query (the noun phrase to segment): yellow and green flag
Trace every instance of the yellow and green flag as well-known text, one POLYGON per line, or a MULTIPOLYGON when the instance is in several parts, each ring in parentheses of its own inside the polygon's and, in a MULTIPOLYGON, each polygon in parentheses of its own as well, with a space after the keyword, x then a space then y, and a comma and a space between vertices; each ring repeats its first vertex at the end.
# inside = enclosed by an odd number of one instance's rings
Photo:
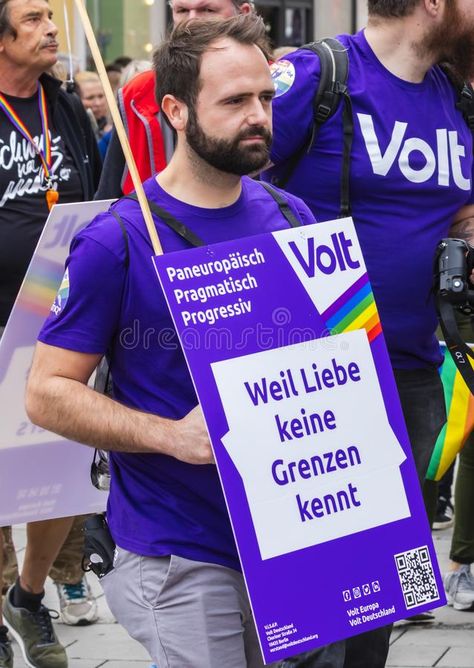
MULTIPOLYGON (((441 371, 441 376, 443 384, 446 404, 447 420, 438 437, 431 459, 426 478, 432 480, 440 480, 466 442, 467 438, 474 429, 474 398, 458 370, 450 353, 445 346, 442 346, 444 350, 444 361, 441 371)), ((474 361, 469 357, 470 364, 474 366, 474 361)), ((474 344, 469 344, 472 348, 474 344)))

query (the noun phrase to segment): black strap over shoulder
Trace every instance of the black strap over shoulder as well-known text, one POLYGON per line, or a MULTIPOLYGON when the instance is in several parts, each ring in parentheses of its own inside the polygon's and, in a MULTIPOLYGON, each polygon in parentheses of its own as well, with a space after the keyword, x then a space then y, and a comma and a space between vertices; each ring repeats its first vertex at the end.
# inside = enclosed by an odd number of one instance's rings
MULTIPOLYGON (((176 219, 164 209, 149 199, 147 199, 150 210, 163 220, 168 226, 191 245, 195 247, 206 245, 202 239, 182 223, 176 219)), ((136 194, 130 194, 121 199, 131 199, 135 201, 138 201, 136 194)))
POLYGON ((440 324, 444 337, 446 345, 451 354, 454 362, 464 381, 472 394, 474 394, 474 371, 469 361, 469 358, 474 359, 474 353, 468 345, 463 340, 459 333, 453 305, 439 294, 436 296, 436 306, 440 324))
POLYGON ((350 194, 350 164, 354 129, 353 118, 352 103, 349 95, 346 93, 344 97, 343 126, 343 158, 341 172, 340 197, 340 217, 343 218, 351 215, 350 194))
POLYGON ((288 161, 282 177, 277 177, 273 182, 284 188, 304 154, 309 152, 317 139, 321 126, 335 114, 342 100, 344 101, 343 118, 343 154, 341 176, 340 217, 350 216, 349 176, 353 134, 353 121, 352 106, 347 85, 349 69, 349 62, 346 47, 335 38, 325 38, 305 45, 299 48, 311 51, 317 55, 320 61, 320 77, 313 101, 313 121, 310 138, 288 161))
MULTIPOLYGON (((207 245, 200 237, 185 225, 175 218, 167 211, 154 202, 147 198, 148 204, 152 213, 159 217, 175 232, 192 246, 196 247, 207 245)), ((279 206, 280 211, 291 227, 297 227, 301 226, 301 222, 294 214, 285 198, 268 183, 260 182, 258 183, 269 193, 279 206)), ((114 209, 110 209, 110 213, 115 217, 120 226, 125 241, 126 255, 126 266, 128 269, 129 263, 129 245, 128 236, 122 219, 118 213, 114 209)), ((123 197, 122 199, 129 199, 138 202, 137 194, 133 193, 123 197)))
POLYGON ((292 228, 299 227, 302 225, 301 221, 297 219, 290 207, 286 199, 277 191, 269 184, 265 182, 259 182, 265 189, 273 198, 279 206, 280 211, 287 221, 292 228))
POLYGON ((124 240, 125 246, 125 266, 128 270, 130 258, 129 245, 128 235, 126 230, 122 219, 118 213, 114 209, 110 209, 110 212, 114 217, 117 221, 121 229, 124 240))
POLYGON ((307 149, 311 148, 316 138, 321 125, 329 119, 336 112, 341 100, 341 96, 347 93, 347 84, 349 64, 345 46, 335 38, 328 38, 303 45, 302 49, 310 50, 318 56, 320 61, 320 81, 313 102, 313 125, 311 137, 307 149))

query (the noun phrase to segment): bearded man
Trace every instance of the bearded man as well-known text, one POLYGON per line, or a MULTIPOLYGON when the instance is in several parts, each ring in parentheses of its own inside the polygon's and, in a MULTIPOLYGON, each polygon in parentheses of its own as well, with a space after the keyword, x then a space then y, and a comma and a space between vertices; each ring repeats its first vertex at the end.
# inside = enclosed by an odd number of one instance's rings
MULTIPOLYGON (((121 217, 124 231, 110 211, 98 217, 74 240, 67 266, 70 289, 66 306, 50 315, 42 331, 30 377, 27 406, 31 418, 89 445, 111 450, 111 485, 107 518, 117 549, 113 570, 101 580, 109 605, 118 621, 147 649, 158 666, 172 668, 263 667, 253 619, 211 448, 181 348, 176 340, 164 342, 161 333, 175 330, 150 259, 152 249, 137 202, 122 198, 113 209, 121 217), (116 400, 91 390, 86 382, 106 351, 110 365, 116 400), (134 323, 158 335, 133 347, 124 345, 120 332, 134 323)), ((271 106, 274 90, 267 59, 264 24, 253 13, 219 21, 191 20, 180 24, 155 53, 154 68, 157 72, 157 101, 177 135, 176 151, 166 168, 143 184, 148 198, 165 212, 154 219, 165 251, 187 248, 190 244, 164 222, 171 216, 208 244, 290 226, 272 195, 258 182, 242 175, 261 169, 268 162, 271 137, 271 106)), ((315 221, 303 202, 287 195, 288 205, 301 224, 315 221)))
MULTIPOLYGON (((445 420, 444 398, 438 371, 442 359, 435 333, 437 321, 432 291, 432 272, 435 249, 441 238, 448 236, 471 238, 474 211, 472 189, 473 150, 471 132, 456 105, 458 94, 439 64, 446 60, 463 79, 472 80, 474 73, 474 4, 469 0, 368 0, 369 19, 367 27, 355 35, 338 36, 349 58, 348 91, 352 105, 353 128, 349 180, 349 202, 373 289, 400 396, 419 479, 423 484, 436 438, 445 420)), ((293 155, 310 142, 313 123, 313 100, 320 78, 320 59, 310 50, 298 50, 279 62, 275 78, 277 94, 273 105, 274 139, 271 155, 273 166, 263 177, 281 184, 293 155)), ((310 149, 303 152, 284 188, 303 199, 320 221, 338 217, 341 209, 341 183, 344 159, 343 103, 334 115, 322 125, 310 149)), ((338 646, 339 657, 328 656, 327 666, 382 668, 385 664, 389 639, 374 631, 376 637, 358 636, 338 646)), ((320 666, 320 656, 310 654, 285 662, 285 668, 320 666)))

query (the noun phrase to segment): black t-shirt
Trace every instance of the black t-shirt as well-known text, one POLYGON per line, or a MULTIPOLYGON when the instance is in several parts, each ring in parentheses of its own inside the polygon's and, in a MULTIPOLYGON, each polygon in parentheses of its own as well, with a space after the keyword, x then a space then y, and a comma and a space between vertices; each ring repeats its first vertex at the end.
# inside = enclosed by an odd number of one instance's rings
MULTIPOLYGON (((5 325, 49 212, 46 200, 42 163, 30 142, 19 133, 4 112, 0 109, 0 326, 5 325)), ((50 113, 49 118, 50 123, 53 183, 58 191, 60 204, 84 199, 79 175, 71 155, 60 136, 53 126, 50 113)), ((35 140, 39 140, 42 151, 44 144, 38 104, 38 94, 28 98, 5 97, 35 140)))

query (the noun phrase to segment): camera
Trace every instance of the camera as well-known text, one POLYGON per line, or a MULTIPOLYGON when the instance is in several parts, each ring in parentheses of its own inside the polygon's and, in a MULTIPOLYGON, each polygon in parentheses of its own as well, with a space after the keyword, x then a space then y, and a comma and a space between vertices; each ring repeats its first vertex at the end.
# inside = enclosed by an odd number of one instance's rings
POLYGON ((474 314, 474 295, 469 278, 474 265, 474 249, 461 239, 451 238, 441 239, 437 249, 435 259, 435 287, 440 297, 450 303, 459 311, 467 315, 474 314))
POLYGON ((106 519, 105 513, 90 516, 85 522, 83 531, 85 535, 84 544, 84 554, 82 562, 83 571, 91 571, 95 573, 99 579, 103 577, 114 568, 115 544, 109 530, 106 519))

